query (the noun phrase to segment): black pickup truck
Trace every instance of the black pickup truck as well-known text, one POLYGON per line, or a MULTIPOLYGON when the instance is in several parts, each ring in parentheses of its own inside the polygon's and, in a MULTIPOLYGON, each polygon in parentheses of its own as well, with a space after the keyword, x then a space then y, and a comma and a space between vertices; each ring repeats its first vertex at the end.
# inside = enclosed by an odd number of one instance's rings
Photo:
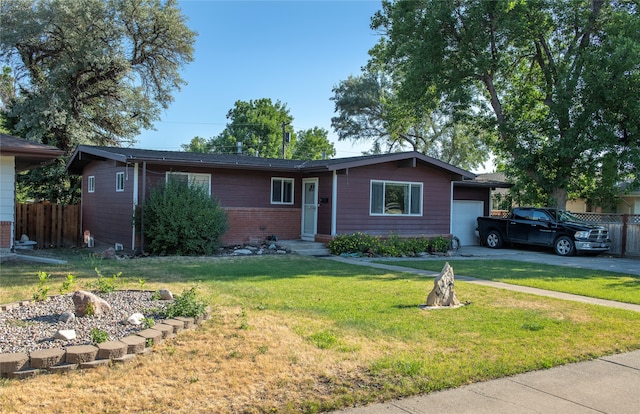
POLYGON ((499 248, 505 243, 510 243, 553 247, 557 255, 564 256, 574 255, 576 252, 601 253, 609 250, 611 241, 606 228, 586 223, 580 220, 568 211, 546 208, 515 208, 506 218, 492 217, 477 217, 478 232, 481 243, 491 248, 499 248))

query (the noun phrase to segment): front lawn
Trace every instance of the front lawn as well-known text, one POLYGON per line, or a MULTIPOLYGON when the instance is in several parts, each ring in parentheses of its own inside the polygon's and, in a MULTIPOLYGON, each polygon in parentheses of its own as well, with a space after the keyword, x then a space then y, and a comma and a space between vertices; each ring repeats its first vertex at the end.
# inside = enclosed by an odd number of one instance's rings
POLYGON ((41 375, 27 381, 0 380, 0 404, 5 412, 67 412, 70 407, 82 408, 83 412, 248 412, 317 412, 432 391, 640 348, 640 313, 564 301, 459 282, 456 286, 457 296, 469 305, 455 309, 425 311, 419 308, 434 284, 431 278, 340 263, 330 260, 287 255, 241 258, 154 258, 119 261, 98 261, 72 257, 68 265, 11 264, 2 266, 0 303, 31 297, 38 284, 37 271, 47 271, 52 275, 51 294, 73 272, 78 288, 96 279, 94 266, 106 277, 119 272, 126 288, 136 288, 143 279, 145 290, 167 287, 177 293, 197 282, 202 295, 214 306, 214 318, 201 327, 156 346, 154 352, 125 365, 53 375, 41 375))
MULTIPOLYGON (((453 269, 455 274, 519 285, 616 301, 635 304, 640 304, 640 276, 599 270, 566 267, 507 260, 453 260, 448 260, 453 269)), ((389 261, 380 260, 375 262, 437 272, 441 272, 446 260, 411 260, 389 261)))

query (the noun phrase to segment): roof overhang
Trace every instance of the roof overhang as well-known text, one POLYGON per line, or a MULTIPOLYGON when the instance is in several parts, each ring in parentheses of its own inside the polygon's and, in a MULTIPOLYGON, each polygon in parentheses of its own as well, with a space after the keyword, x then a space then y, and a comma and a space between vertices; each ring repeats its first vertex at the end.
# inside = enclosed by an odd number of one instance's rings
POLYGON ((4 134, 0 134, 0 155, 7 156, 13 156, 15 159, 15 167, 16 171, 24 171, 42 166, 63 155, 65 152, 54 147, 37 143, 9 135, 4 134))

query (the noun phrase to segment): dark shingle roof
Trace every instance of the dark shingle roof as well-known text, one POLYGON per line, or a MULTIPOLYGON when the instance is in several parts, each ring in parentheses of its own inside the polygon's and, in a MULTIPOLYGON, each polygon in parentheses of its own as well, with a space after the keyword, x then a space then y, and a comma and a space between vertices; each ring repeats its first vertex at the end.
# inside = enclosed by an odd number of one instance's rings
POLYGON ((73 154, 67 165, 68 172, 75 174, 81 174, 83 166, 90 161, 102 159, 111 159, 122 163, 145 162, 168 165, 201 166, 223 168, 238 168, 277 171, 295 171, 316 172, 337 170, 393 161, 418 161, 443 169, 460 176, 464 179, 475 179, 475 174, 416 152, 408 152, 362 156, 324 160, 294 160, 257 157, 233 154, 211 154, 175 151, 168 151, 80 145, 73 154))
POLYGON ((64 151, 57 148, 9 135, 0 133, 0 154, 14 156, 15 158, 15 169, 19 171, 35 168, 64 154, 64 151))

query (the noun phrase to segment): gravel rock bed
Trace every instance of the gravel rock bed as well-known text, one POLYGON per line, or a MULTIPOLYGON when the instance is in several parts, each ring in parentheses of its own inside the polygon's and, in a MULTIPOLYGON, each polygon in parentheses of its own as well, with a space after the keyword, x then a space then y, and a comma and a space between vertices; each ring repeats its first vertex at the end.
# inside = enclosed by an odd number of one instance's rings
POLYGON ((73 321, 66 322, 58 321, 62 313, 74 311, 74 305, 70 294, 49 297, 46 301, 31 302, 26 305, 0 312, 0 353, 31 352, 37 350, 55 348, 62 348, 67 346, 92 344, 91 330, 95 328, 107 332, 110 340, 116 340, 145 329, 144 325, 131 325, 126 322, 128 317, 137 312, 142 313, 145 317, 157 319, 161 317, 170 301, 161 301, 152 299, 153 292, 141 291, 118 291, 109 293, 93 292, 111 304, 112 311, 100 316, 94 316, 76 317, 73 321), (75 330, 76 338, 72 340, 65 340, 53 339, 58 330, 71 330, 75 330))

